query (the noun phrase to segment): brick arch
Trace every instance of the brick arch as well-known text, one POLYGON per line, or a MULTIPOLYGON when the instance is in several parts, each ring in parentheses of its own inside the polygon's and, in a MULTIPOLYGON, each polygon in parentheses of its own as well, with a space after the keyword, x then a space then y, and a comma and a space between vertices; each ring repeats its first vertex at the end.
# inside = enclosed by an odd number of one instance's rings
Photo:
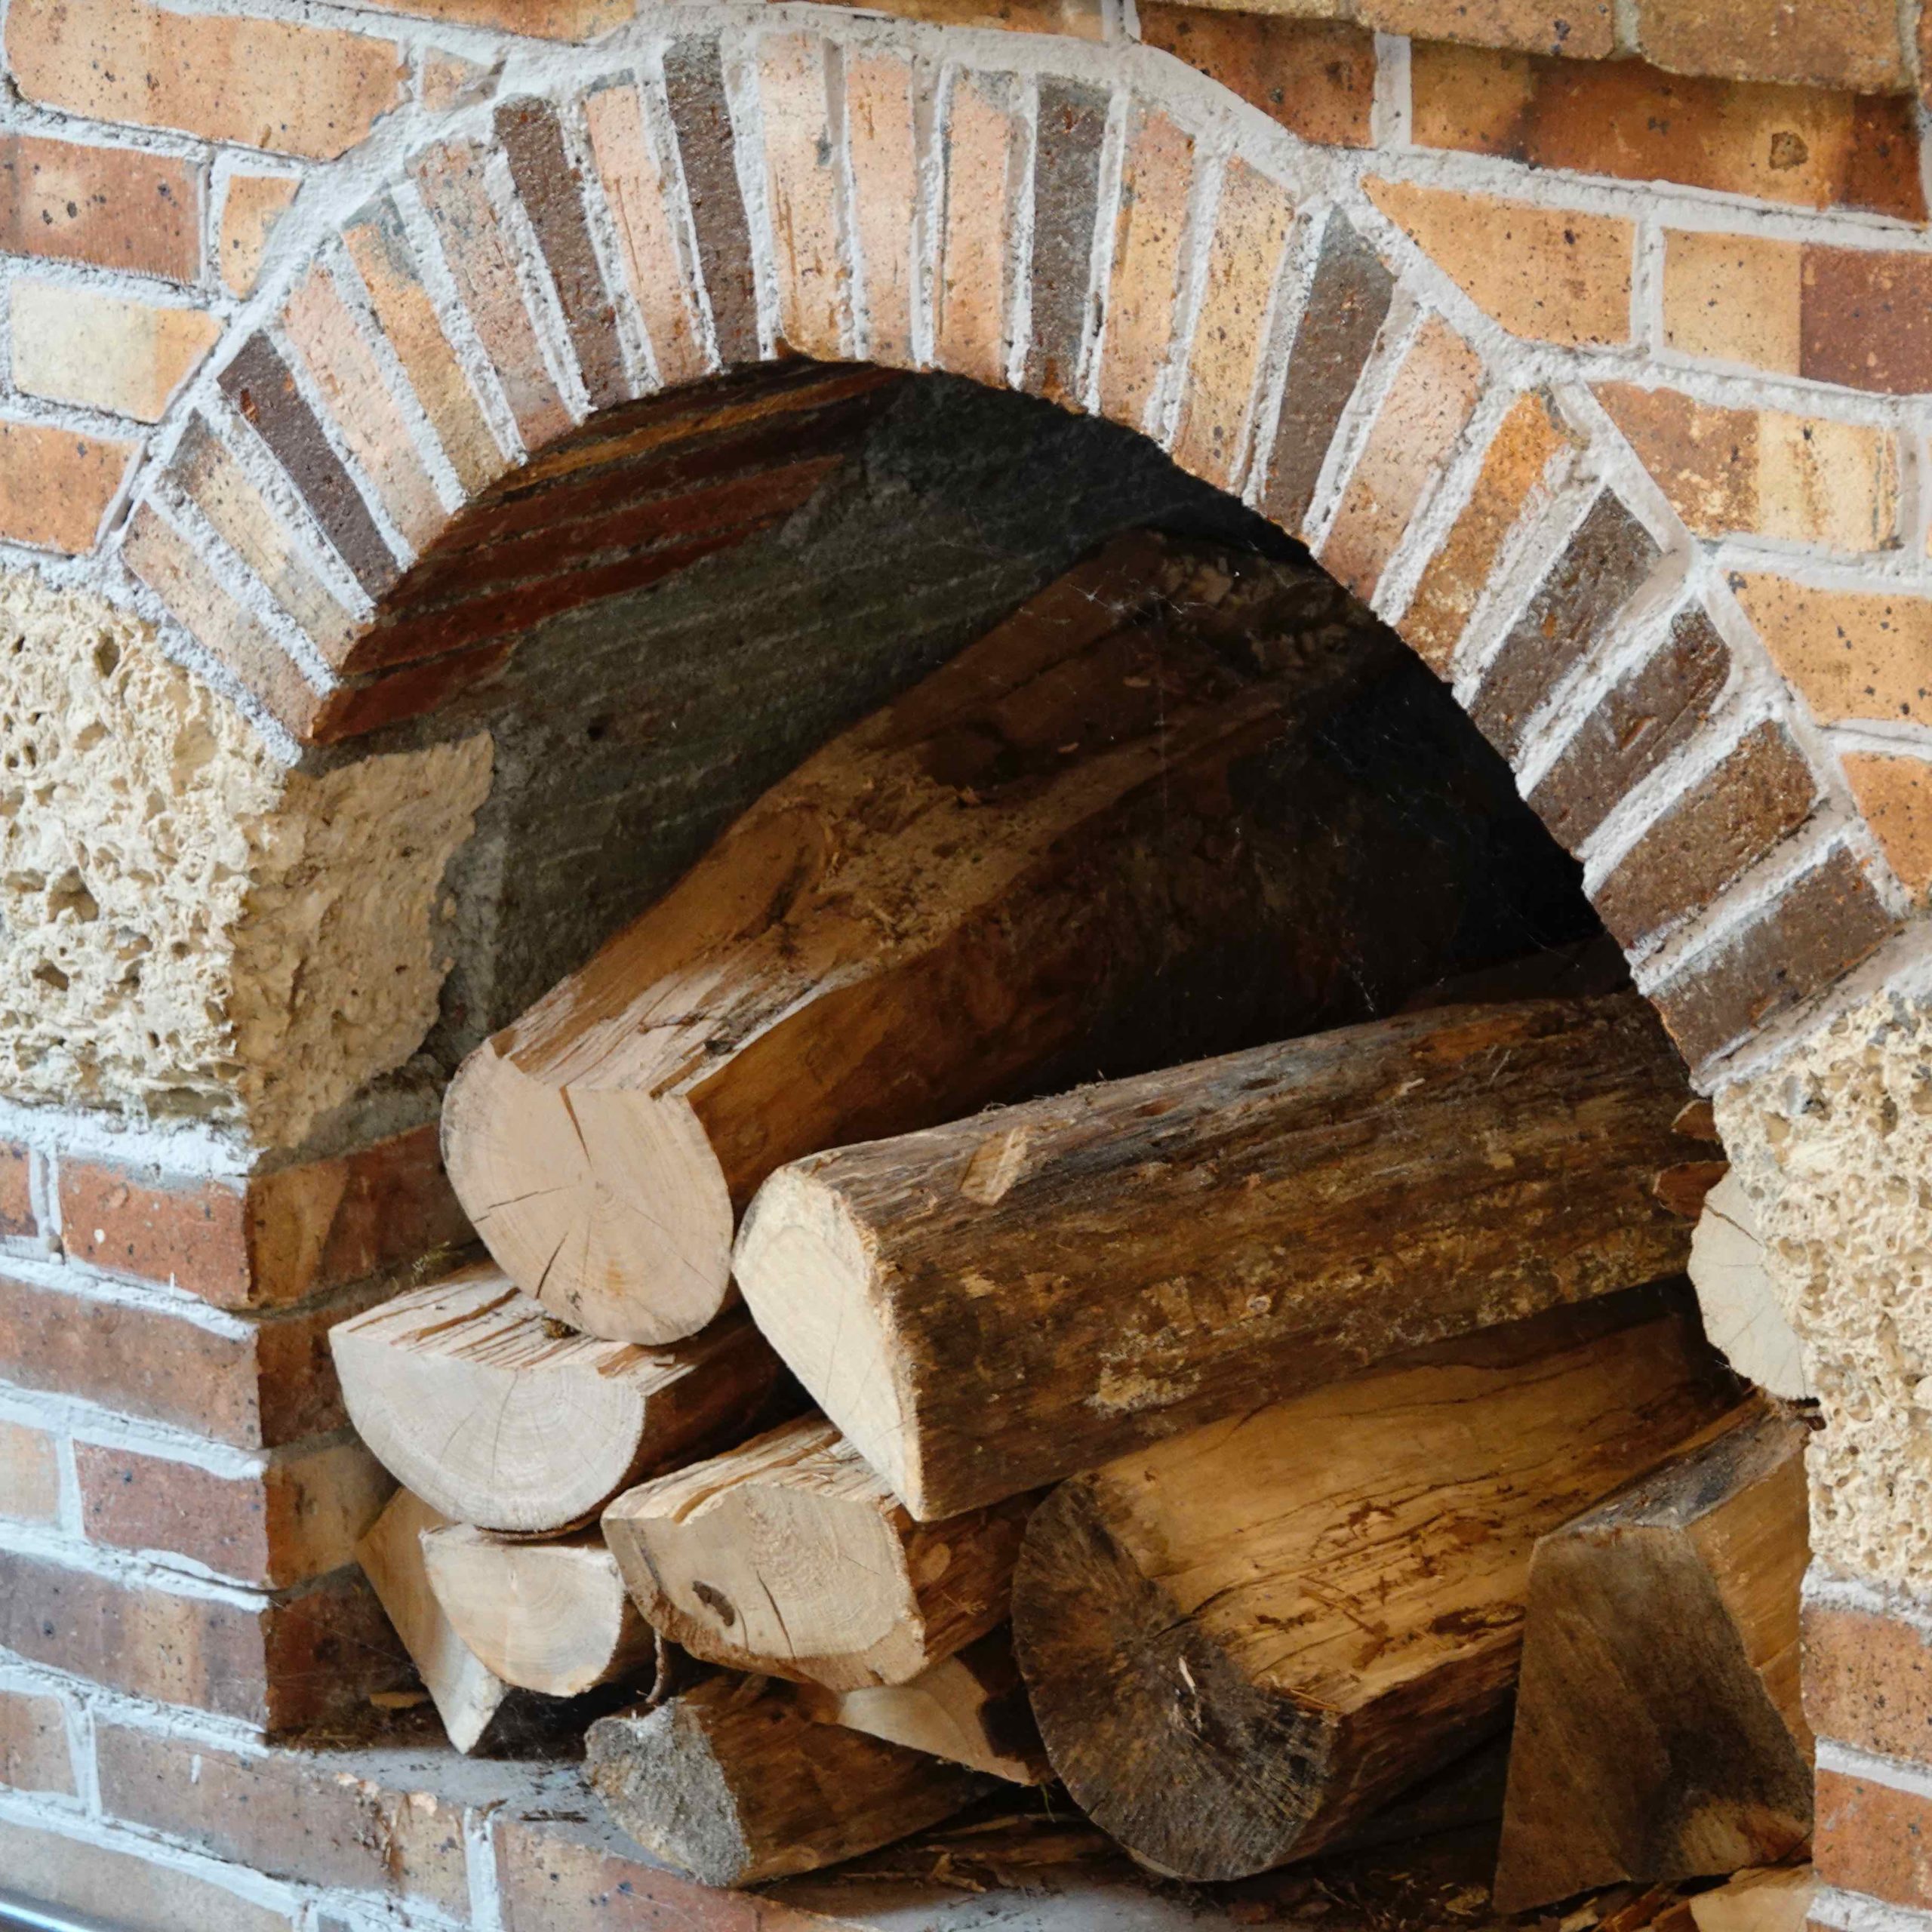
POLYGON ((786 20, 622 41, 574 57, 554 88, 466 111, 391 162, 373 193, 348 178, 214 369, 177 408, 168 460, 144 478, 118 538, 120 558, 248 704, 300 748, 339 746, 433 710, 497 669, 530 622, 641 582, 743 527, 678 466, 721 411, 857 407, 881 370, 941 370, 1100 414, 1153 438, 1185 469, 1254 503, 1386 617, 1452 688, 1562 843, 1584 860, 1590 891, 1691 1061, 1708 1071, 1865 961, 1901 946, 1911 908, 1828 746, 1752 631, 1752 604, 1784 594, 1777 580, 1724 582, 1561 353, 1514 341, 1384 219, 1355 178, 1175 63, 1147 51, 909 28, 831 15, 809 30, 786 20), (528 567, 491 580, 506 549, 528 567))

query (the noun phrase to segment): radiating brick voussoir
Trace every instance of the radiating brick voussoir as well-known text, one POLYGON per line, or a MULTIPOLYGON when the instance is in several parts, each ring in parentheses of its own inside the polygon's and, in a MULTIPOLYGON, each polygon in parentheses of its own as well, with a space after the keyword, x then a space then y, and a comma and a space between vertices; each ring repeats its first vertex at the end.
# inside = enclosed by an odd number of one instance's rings
POLYGON ((1016 78, 1010 75, 965 70, 956 75, 947 103, 943 133, 944 198, 937 286, 932 291, 936 359, 940 368, 990 386, 1004 385, 1011 302, 1008 249, 1012 207, 1022 161, 1023 131, 1017 110, 1016 78))
POLYGON ((800 32, 768 35, 759 42, 756 65, 762 123, 767 204, 781 334, 788 346, 824 361, 845 355, 852 334, 848 306, 849 280, 841 235, 841 187, 838 146, 834 140, 828 44, 818 35, 800 32))
POLYGON ((750 229, 737 163, 737 146, 718 47, 709 36, 693 35, 675 41, 663 56, 663 75, 683 183, 696 241, 703 288, 720 361, 727 368, 756 361, 760 347, 750 229))
POLYGON ((1098 88, 1048 76, 1038 82, 1030 273, 1031 335, 1023 375, 1026 389, 1063 405, 1077 404, 1081 354, 1094 299, 1091 287, 1102 152, 1108 111, 1107 97, 1098 88))

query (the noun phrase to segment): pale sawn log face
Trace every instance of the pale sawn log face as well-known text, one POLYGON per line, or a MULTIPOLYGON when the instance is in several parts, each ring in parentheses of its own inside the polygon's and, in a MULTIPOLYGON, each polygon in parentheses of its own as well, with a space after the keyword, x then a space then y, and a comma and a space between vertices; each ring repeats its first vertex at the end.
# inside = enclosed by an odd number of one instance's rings
POLYGON ((772 1177, 746 1220, 735 1265, 753 1315, 809 1392, 918 1516, 941 1517, 1091 1467, 1139 1444, 1346 1375, 1400 1350, 1669 1275, 1683 1266, 1691 1230, 1659 1178, 1712 1150, 1681 1128, 1690 1094, 1681 1064, 1644 1001, 1635 995, 1433 1009, 1024 1103, 916 1134, 815 1155, 772 1177))
POLYGON ((1669 1300, 1648 1291, 1444 1344, 1417 1358, 1155 1445, 1061 1485, 1034 1515, 1014 1580, 1014 1644, 1053 1766, 1095 1822, 1158 1867, 1198 1880, 1234 1878, 1310 1854, 1507 1720, 1534 1542, 1714 1421, 1736 1398, 1737 1386, 1703 1342, 1690 1312, 1656 1315, 1669 1300))

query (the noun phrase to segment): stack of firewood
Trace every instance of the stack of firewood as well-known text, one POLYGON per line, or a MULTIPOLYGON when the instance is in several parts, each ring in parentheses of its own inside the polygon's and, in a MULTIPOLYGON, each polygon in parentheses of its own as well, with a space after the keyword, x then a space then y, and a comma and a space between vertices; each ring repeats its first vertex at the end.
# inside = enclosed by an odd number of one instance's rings
POLYGON ((1737 1381, 1706 1343, 1678 1273, 1703 1192, 1723 1171, 1709 1115, 1637 995, 1404 998, 1467 965, 1471 883, 1438 832, 1346 749, 1346 723, 1406 703, 1395 648, 1308 569, 1141 535, 1119 541, 769 792, 664 900, 464 1064, 444 1112, 448 1170, 491 1255, 346 1322, 332 1340, 352 1417, 403 1487, 361 1553, 460 1749, 498 1737, 530 1699, 590 1724, 589 1775, 616 1819, 650 1851, 711 1882, 740 1884, 817 1867, 924 1828, 996 1786, 1054 1780, 1144 1863, 1196 1880, 1251 1875, 1323 1848, 1506 1728, 1521 1675, 1499 1890, 1503 1903, 1777 1860, 1809 1831, 1808 1743, 1795 1703, 1797 1576, 1804 1561, 1800 1425, 1737 1381))

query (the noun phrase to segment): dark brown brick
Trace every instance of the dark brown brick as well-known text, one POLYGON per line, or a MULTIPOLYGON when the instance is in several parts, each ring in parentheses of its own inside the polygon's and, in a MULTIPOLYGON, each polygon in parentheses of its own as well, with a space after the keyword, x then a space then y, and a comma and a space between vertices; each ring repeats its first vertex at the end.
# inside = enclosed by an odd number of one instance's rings
POLYGON ((380 1782, 334 1764, 328 1755, 281 1750, 243 1756, 196 1742, 103 1723, 96 1732, 102 1807, 110 1816, 185 1840, 205 1852, 276 1878, 426 1903, 466 1921, 469 1903, 462 1808, 427 1790, 380 1782))
POLYGON ((0 1785, 17 1790, 73 1794, 76 1792, 65 1703, 57 1697, 0 1690, 0 1785))
POLYGON ((1920 1911, 1932 1907, 1932 1798, 1876 1781, 1821 1767, 1817 1773, 1814 1865, 1818 1878, 1832 1886, 1920 1911))
POLYGON ((126 147, 81 143, 18 133, 0 134, 0 253, 86 262, 188 282, 200 272, 204 187, 202 170, 187 162, 126 147))
POLYGON ((1605 925, 1627 949, 1712 903, 1728 884, 1807 820, 1817 795, 1817 782, 1801 752, 1780 724, 1767 721, 1754 728, 1725 758, 1669 808, 1602 882, 1592 897, 1605 925))
POLYGON ((1027 389, 1058 403, 1074 401, 1079 355, 1090 308, 1090 281, 1100 155, 1107 113, 1107 97, 1098 88, 1044 76, 1039 85, 1032 277, 1033 328, 1024 377, 1027 389))
POLYGON ((131 1694, 214 1713, 276 1731, 360 1712, 371 1692, 408 1682, 411 1670, 365 1579, 347 1571, 293 1598, 263 1597, 251 1606, 177 1592, 147 1583, 126 1583, 15 1552, 0 1551, 0 1645, 26 1658, 131 1694))
POLYGON ((1362 26, 1340 20, 1296 18, 1256 11, 1223 11, 1156 0, 1137 8, 1141 38, 1194 66, 1304 140, 1324 146, 1370 146, 1376 66, 1374 34, 1362 26))
POLYGON ((601 408, 627 400, 632 393, 620 346, 616 315, 594 248, 583 205, 581 176, 568 157, 555 108, 547 100, 528 97, 500 103, 494 118, 497 136, 506 153, 515 183, 550 270, 590 401, 601 408))
POLYGON ((1817 1736, 1896 1758, 1932 1765, 1932 1638, 1905 1618, 1861 1610, 1807 1603, 1802 1614, 1802 1680, 1805 1714, 1817 1736))
POLYGON ((1600 494, 1488 666, 1469 715, 1497 749, 1513 759, 1527 720, 1562 679, 1588 658, 1617 616, 1654 570, 1662 554, 1650 534, 1613 493, 1600 494))
POLYGON ((1269 463, 1263 511, 1290 534, 1299 534, 1336 428, 1388 313, 1394 290, 1393 278, 1374 251, 1341 215, 1327 216, 1305 309, 1290 355, 1281 411, 1269 463))
POLYGON ((1573 852, 1592 833, 1624 795, 1703 727, 1728 678, 1731 663, 1727 648, 1702 609, 1691 608, 1678 614, 1663 645, 1653 656, 1611 688, 1531 793, 1530 801, 1558 841, 1573 852))
POLYGON ((1932 389, 1932 255, 1807 246, 1803 252, 1799 374, 1810 380, 1889 393, 1914 393, 1932 389))
POLYGON ((759 352, 749 227, 734 161, 734 146, 718 46, 709 35, 688 37, 674 42, 664 57, 665 78, 697 238, 700 263, 721 359, 726 366, 754 361, 759 352))
POLYGON ((265 334, 253 334, 217 379, 220 389, 272 451, 352 573, 371 595, 379 595, 395 581, 399 570, 361 496, 297 388, 285 362, 265 334))
POLYGON ((1684 1058, 1693 1068, 1777 1014, 1818 993, 1872 953, 1898 929, 1900 921, 1887 909, 1854 857, 1841 847, 1789 884, 1757 918, 1656 991, 1652 998, 1684 1058))

